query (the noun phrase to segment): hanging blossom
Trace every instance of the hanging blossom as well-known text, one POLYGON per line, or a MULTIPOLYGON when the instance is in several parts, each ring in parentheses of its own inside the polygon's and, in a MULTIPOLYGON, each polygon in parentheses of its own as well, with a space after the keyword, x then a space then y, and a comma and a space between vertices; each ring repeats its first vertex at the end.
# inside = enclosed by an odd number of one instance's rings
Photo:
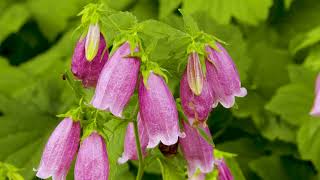
POLYGON ((316 97, 315 97, 313 106, 311 110, 310 115, 317 117, 320 117, 320 73, 317 77, 315 87, 315 93, 316 97))
POLYGON ((204 122, 207 118, 208 117, 210 112, 211 112, 214 101, 214 97, 206 78, 203 81, 203 87, 201 93, 198 95, 194 94, 192 90, 189 88, 187 78, 187 73, 185 72, 182 77, 182 78, 180 82, 180 93, 181 103, 184 113, 192 124, 196 121, 199 121, 204 122))
MULTIPOLYGON (((120 46, 108 61, 104 67, 99 78, 95 92, 94 96, 91 103, 96 108, 102 110, 110 111, 114 116, 122 117, 122 112, 127 103, 134 92, 138 76, 140 65, 140 60, 137 58, 129 57, 131 52, 129 43, 127 42, 120 46)), ((134 52, 138 52, 138 48, 136 48, 134 52)))
POLYGON ((223 158, 221 159, 219 159, 215 160, 215 163, 218 169, 218 174, 219 180, 232 180, 234 179, 232 175, 230 170, 226 164, 223 158))
POLYGON ((75 122, 70 118, 65 118, 55 129, 51 135, 45 147, 38 170, 36 176, 42 179, 46 179, 50 177, 55 180, 61 180, 65 179, 73 159, 77 151, 80 140, 80 132, 81 128, 79 122, 75 122))
POLYGON ((86 138, 84 140, 80 146, 78 156, 77 154, 77 159, 75 164, 74 175, 75 180, 108 180, 109 174, 109 165, 108 156, 106 148, 106 145, 103 138, 97 133, 93 132, 86 138))
MULTIPOLYGON (((125 137, 124 150, 123 154, 121 155, 123 156, 118 159, 118 163, 122 164, 128 161, 129 160, 137 160, 138 158, 136 143, 135 142, 134 125, 131 121, 128 125, 125 137)), ((138 128, 140 143, 142 151, 144 156, 146 155, 146 148, 149 140, 148 137, 146 130, 140 116, 140 114, 139 112, 137 118, 138 124, 138 128)))
POLYGON ((178 114, 174 98, 162 77, 151 72, 148 78, 146 87, 141 77, 139 84, 138 91, 140 110, 141 119, 148 133, 149 140, 147 148, 153 148, 161 142, 166 145, 174 145, 178 140, 178 136, 183 137, 183 133, 180 133, 178 121, 178 114))
POLYGON ((95 24, 89 26, 89 30, 86 37, 82 38, 77 42, 72 59, 71 70, 74 75, 83 82, 81 83, 86 87, 95 87, 97 83, 100 74, 105 64, 108 59, 108 51, 105 40, 103 36, 100 32, 99 25, 95 24))
MULTIPOLYGON (((213 147, 198 133, 197 129, 193 128, 188 122, 182 121, 182 122, 186 136, 185 138, 180 139, 180 146, 183 154, 188 164, 188 175, 190 178, 193 177, 197 169, 198 167, 200 171, 202 173, 208 173, 212 171, 214 166, 213 147)), ((201 128, 206 132, 208 136, 211 136, 209 129, 206 127, 198 126, 201 128)))
POLYGON ((205 65, 206 63, 206 76, 209 83, 212 91, 216 98, 214 104, 213 102, 213 107, 215 107, 219 101, 225 108, 229 108, 233 106, 235 102, 235 96, 239 97, 243 97, 247 95, 247 90, 241 86, 240 78, 235 65, 231 58, 225 49, 217 42, 216 45, 218 49, 217 51, 208 45, 205 47, 207 55, 205 65))

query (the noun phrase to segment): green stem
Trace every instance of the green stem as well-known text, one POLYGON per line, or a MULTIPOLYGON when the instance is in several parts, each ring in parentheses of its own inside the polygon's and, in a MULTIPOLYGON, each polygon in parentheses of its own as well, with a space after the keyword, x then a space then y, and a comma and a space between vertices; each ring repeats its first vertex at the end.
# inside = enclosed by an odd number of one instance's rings
MULTIPOLYGON (((138 172, 136 179, 137 180, 141 180, 144 172, 144 163, 141 147, 140 141, 139 137, 138 124, 137 120, 135 120, 133 121, 134 125, 134 130, 136 145, 136 147, 138 154, 139 165, 138 172)), ((134 112, 135 116, 138 112, 138 103, 135 108, 134 112)))

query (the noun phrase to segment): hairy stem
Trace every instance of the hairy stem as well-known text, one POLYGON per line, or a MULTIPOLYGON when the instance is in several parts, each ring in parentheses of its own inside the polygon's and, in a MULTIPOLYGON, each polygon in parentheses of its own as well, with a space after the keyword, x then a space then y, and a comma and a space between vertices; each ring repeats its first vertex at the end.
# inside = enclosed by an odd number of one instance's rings
MULTIPOLYGON (((134 124, 134 133, 135 135, 136 147, 138 154, 139 165, 138 172, 136 179, 137 180, 141 180, 144 172, 144 163, 141 147, 140 141, 138 127, 138 123, 136 118, 133 122, 134 124)), ((137 115, 138 111, 138 104, 137 104, 134 111, 134 114, 137 115)))

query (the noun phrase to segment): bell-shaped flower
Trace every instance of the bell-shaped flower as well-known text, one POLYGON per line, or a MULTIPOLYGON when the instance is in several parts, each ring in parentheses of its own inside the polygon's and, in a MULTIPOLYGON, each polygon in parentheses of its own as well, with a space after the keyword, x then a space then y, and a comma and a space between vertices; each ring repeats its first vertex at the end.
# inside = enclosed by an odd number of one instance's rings
POLYGON ((51 135, 47 143, 43 152, 40 164, 36 176, 42 179, 46 179, 50 177, 54 180, 63 180, 65 179, 71 164, 77 151, 80 140, 80 132, 81 128, 79 122, 75 122, 69 118, 65 118, 55 129, 51 135))
POLYGON ((100 74, 105 64, 108 59, 108 50, 106 46, 106 42, 103 36, 100 32, 96 33, 94 37, 96 39, 94 40, 90 40, 93 41, 98 42, 97 47, 94 48, 96 52, 94 56, 91 55, 92 59, 89 60, 87 57, 86 52, 87 51, 86 44, 88 41, 88 39, 93 39, 92 34, 90 38, 90 29, 89 27, 89 32, 85 38, 82 38, 77 42, 72 59, 71 70, 74 75, 75 76, 82 81, 82 84, 86 87, 95 87, 97 83, 100 74))
POLYGON ((77 154, 77 159, 75 164, 74 175, 75 180, 108 180, 109 174, 109 164, 107 151, 105 141, 98 133, 94 132, 84 139, 80 146, 78 156, 77 154))
POLYGON ((142 122, 143 122, 148 133, 149 140, 147 148, 153 148, 161 142, 166 145, 174 145, 178 140, 178 136, 183 137, 183 134, 180 133, 178 121, 178 114, 174 98, 168 87, 162 77, 151 72, 148 78, 146 87, 142 79, 140 80, 139 85, 138 91, 140 110, 140 114, 142 122))
POLYGON ((190 54, 188 58, 187 69, 187 81, 190 88, 193 93, 197 95, 200 95, 203 89, 204 77, 201 65, 198 54, 195 52, 194 52, 190 54))
POLYGON ((314 104, 310 113, 310 115, 317 117, 320 117, 320 73, 317 77, 315 87, 315 95, 314 104))
POLYGON ((241 86, 240 78, 235 65, 231 58, 225 49, 218 43, 216 43, 218 50, 211 48, 210 46, 206 46, 207 57, 206 64, 206 72, 207 72, 206 76, 211 88, 214 93, 216 97, 215 105, 219 101, 225 108, 229 108, 233 106, 235 102, 235 96, 239 97, 243 97, 247 95, 247 90, 241 86))
MULTIPOLYGON (((179 142, 180 142, 180 144, 181 150, 188 164, 188 173, 189 177, 193 177, 193 176, 196 171, 198 167, 200 171, 202 173, 208 173, 212 171, 214 166, 213 148, 199 133, 197 129, 192 127, 188 122, 182 121, 183 125, 186 136, 185 138, 181 138, 179 142)), ((198 126, 201 128, 206 132, 208 136, 211 136, 209 129, 206 127, 198 126)))
MULTIPOLYGON (((102 71, 97 84, 94 96, 91 103, 96 108, 102 110, 110 111, 114 115, 120 117, 122 116, 122 112, 127 103, 134 92, 138 76, 140 65, 140 60, 134 57, 130 57, 130 47, 129 43, 124 43, 118 48, 112 56, 107 62, 102 71)), ((138 49, 134 50, 138 52, 138 49)))
MULTIPOLYGON (((136 143, 135 138, 134 129, 134 125, 131 121, 128 125, 125 137, 124 150, 123 154, 121 155, 123 156, 118 159, 118 163, 122 164, 128 161, 129 160, 137 160, 138 158, 136 143)), ((137 119, 138 123, 138 127, 139 137, 141 147, 143 155, 146 155, 146 149, 149 139, 145 128, 144 125, 141 120, 140 113, 138 113, 137 119)))
POLYGON ((229 168, 228 167, 225 162, 224 159, 219 159, 215 160, 215 163, 218 169, 218 174, 219 180, 232 180, 234 179, 229 168))
POLYGON ((187 75, 188 74, 184 73, 180 82, 180 93, 181 103, 184 113, 188 118, 192 125, 194 121, 202 121, 202 122, 206 120, 212 108, 214 100, 213 94, 206 79, 206 77, 203 82, 203 86, 201 94, 199 95, 194 94, 190 88, 189 88, 187 80, 187 75))

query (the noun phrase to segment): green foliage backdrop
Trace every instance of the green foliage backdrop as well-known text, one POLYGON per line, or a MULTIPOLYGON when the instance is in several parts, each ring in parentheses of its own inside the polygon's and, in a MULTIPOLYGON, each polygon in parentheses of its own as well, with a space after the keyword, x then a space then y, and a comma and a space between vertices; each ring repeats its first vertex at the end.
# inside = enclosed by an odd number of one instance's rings
MULTIPOLYGON (((171 49, 182 49, 186 47, 184 39, 180 37, 178 29, 183 29, 183 21, 177 9, 179 8, 192 15, 202 30, 218 37, 229 44, 226 47, 237 65, 243 84, 248 90, 248 96, 237 100, 237 106, 229 110, 218 106, 211 115, 208 122, 216 147, 220 150, 236 154, 236 158, 228 161, 236 179, 289 180, 313 180, 320 179, 320 119, 309 116, 314 97, 314 83, 316 75, 320 68, 320 0, 314 0, 107 0, 102 1, 114 9, 132 12, 145 26, 145 34, 159 37, 161 43, 168 46, 157 46, 152 58, 171 73, 169 84, 176 95, 180 74, 175 73, 183 55, 172 53, 171 49), (174 38, 168 39, 161 34, 175 34, 174 38)), ((0 0, 0 163, 0 180, 7 172, 12 179, 35 179, 33 169, 37 168, 44 145, 50 134, 59 121, 56 115, 66 112, 69 108, 77 103, 68 83, 62 80, 61 75, 70 65, 70 61, 79 33, 74 31, 80 20, 76 15, 90 0, 0 0)), ((125 125, 118 122, 111 122, 105 125, 116 130, 108 135, 108 149, 111 166, 111 179, 134 179, 137 168, 135 162, 124 165, 116 165, 116 160, 121 154, 125 125)), ((143 179, 184 179, 184 164, 180 159, 161 160, 159 165, 157 160, 151 160, 143 179)), ((130 19, 118 19, 114 17, 118 21, 123 21, 124 25, 129 23, 130 19)), ((112 25, 107 28, 112 35, 112 25)), ((68 178, 72 179, 72 172, 68 178)))

